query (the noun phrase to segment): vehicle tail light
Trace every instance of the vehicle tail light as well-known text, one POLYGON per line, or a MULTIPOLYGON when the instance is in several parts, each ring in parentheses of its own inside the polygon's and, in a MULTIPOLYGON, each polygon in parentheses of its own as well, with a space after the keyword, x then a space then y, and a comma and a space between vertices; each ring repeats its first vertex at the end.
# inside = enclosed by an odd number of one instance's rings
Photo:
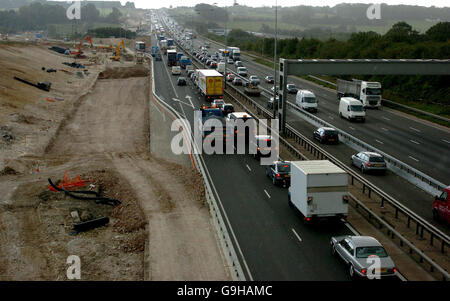
POLYGON ((310 217, 306 217, 305 220, 307 222, 309 222, 310 221, 310 217))
POLYGON ((280 178, 281 177, 279 173, 277 173, 276 176, 278 178, 280 178))
POLYGON ((370 164, 372 163, 368 162, 367 161, 366 166, 370 167, 372 165, 370 164))
POLYGON ((234 131, 236 135, 238 132, 237 130, 234 131))
POLYGON ((258 145, 257 150, 260 151, 260 147, 258 145))
POLYGON ((397 271, 397 269, 395 268, 393 268, 393 273, 396 273, 397 271))
POLYGON ((362 268, 361 273, 365 275, 367 272, 367 270, 365 269, 363 269, 362 268))
POLYGON ((310 197, 307 198, 307 202, 310 203, 311 203, 313 199, 314 198, 310 196, 310 197))
POLYGON ((346 203, 348 203, 349 199, 348 200, 348 196, 345 195, 342 197, 344 205, 346 203))

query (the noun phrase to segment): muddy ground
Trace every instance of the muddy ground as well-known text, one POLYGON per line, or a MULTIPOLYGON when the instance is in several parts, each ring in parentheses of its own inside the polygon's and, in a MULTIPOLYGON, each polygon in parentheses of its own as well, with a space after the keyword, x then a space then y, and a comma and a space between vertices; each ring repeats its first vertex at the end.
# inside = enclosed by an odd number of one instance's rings
POLYGON ((78 255, 81 260, 81 280, 228 280, 229 275, 222 258, 204 199, 203 183, 199 175, 189 166, 183 166, 165 159, 163 154, 150 154, 150 137, 159 133, 150 133, 149 102, 150 92, 148 67, 124 63, 93 64, 91 73, 83 78, 62 72, 52 78, 55 89, 48 93, 9 79, 13 68, 35 80, 46 79, 55 74, 40 74, 39 65, 67 60, 43 47, 11 46, 12 50, 0 48, 0 65, 10 67, 9 75, 0 77, 1 104, 0 123, 10 128, 13 139, 1 143, 0 147, 2 163, 0 167, 0 274, 0 280, 66 280, 66 260, 69 255, 78 255), (89 182, 81 189, 99 191, 102 196, 122 201, 119 206, 99 204, 91 200, 77 200, 60 192, 51 192, 48 188, 48 177, 58 183, 67 171, 70 179, 77 175, 89 182), (87 232, 73 233, 74 223, 109 216, 109 224, 87 232), (20 65, 20 59, 33 55, 37 57, 26 65, 20 65), (64 98, 64 101, 49 102, 44 99, 50 95, 64 98), (48 61, 38 60, 42 57, 48 57, 48 61), (99 81, 96 76, 103 71, 99 81))

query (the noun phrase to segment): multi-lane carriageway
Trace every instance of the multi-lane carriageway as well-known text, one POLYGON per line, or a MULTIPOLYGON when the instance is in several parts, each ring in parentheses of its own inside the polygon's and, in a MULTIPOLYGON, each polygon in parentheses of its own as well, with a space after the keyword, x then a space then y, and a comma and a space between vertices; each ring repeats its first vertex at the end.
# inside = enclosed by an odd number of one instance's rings
MULTIPOLYGON (((260 165, 251 155, 203 155, 204 159, 216 191, 230 224, 232 236, 236 238, 234 242, 241 265, 248 280, 349 280, 348 271, 342 262, 331 256, 329 242, 331 237, 338 235, 355 234, 347 223, 331 224, 322 224, 312 227, 304 225, 299 215, 287 205, 287 188, 274 186, 266 176, 265 167, 260 165)), ((194 111, 204 103, 189 80, 187 86, 176 86, 177 76, 172 76, 167 66, 167 59, 164 55, 162 61, 154 61, 155 91, 158 96, 173 107, 193 125, 194 111), (191 102, 187 101, 186 96, 191 97, 191 102)), ((156 43, 155 37, 152 37, 152 43, 156 43)))
MULTIPOLYGON (((368 116, 365 123, 354 123, 338 117, 338 102, 334 91, 304 80, 291 76, 287 83, 295 83, 299 89, 307 89, 314 92, 319 102, 319 108, 318 117, 332 124, 336 127, 366 142, 440 181, 447 184, 450 176, 450 130, 412 118, 389 109, 367 110, 368 116)), ((389 170, 384 176, 367 174, 363 176, 407 207, 441 230, 448 234, 450 230, 446 226, 435 222, 432 217, 432 206, 433 196, 425 192, 389 170)), ((248 75, 257 75, 261 80, 261 85, 268 90, 274 85, 265 83, 264 76, 273 75, 273 70, 262 65, 256 63, 250 58, 241 54, 243 63, 248 70, 248 75)), ((287 122, 302 134, 312 137, 315 127, 301 118, 295 110, 287 110, 287 122)), ((342 162, 350 165, 350 156, 355 153, 353 149, 342 143, 338 145, 319 145, 342 162)), ((252 97, 252 99, 261 105, 266 107, 268 96, 264 91, 260 97, 252 97)), ((214 54, 221 46, 212 42, 208 53, 214 54)), ((206 42, 200 39, 194 39, 193 45, 196 50, 206 42)), ((288 95, 288 101, 295 104, 295 95, 288 95)), ((228 64, 228 71, 236 72, 235 66, 228 64)), ((242 91, 244 87, 236 87, 242 91)))

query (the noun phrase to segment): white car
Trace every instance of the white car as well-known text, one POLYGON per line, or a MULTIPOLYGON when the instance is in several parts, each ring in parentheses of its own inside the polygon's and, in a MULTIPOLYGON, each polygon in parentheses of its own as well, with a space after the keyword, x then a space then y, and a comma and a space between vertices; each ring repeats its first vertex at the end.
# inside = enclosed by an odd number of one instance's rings
POLYGON ((238 67, 237 70, 238 75, 245 77, 246 77, 248 73, 247 72, 247 68, 245 67, 238 67))
POLYGON ((181 70, 180 66, 172 66, 171 73, 172 71, 172 75, 181 75, 181 70))

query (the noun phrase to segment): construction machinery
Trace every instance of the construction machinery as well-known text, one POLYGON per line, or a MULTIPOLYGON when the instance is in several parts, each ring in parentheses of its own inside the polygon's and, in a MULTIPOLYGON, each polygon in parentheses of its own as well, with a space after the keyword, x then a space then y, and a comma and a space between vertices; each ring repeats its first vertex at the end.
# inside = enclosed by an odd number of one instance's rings
POLYGON ((84 37, 82 41, 81 40, 78 46, 78 50, 76 51, 71 51, 70 53, 71 55, 75 55, 76 58, 82 58, 86 56, 83 56, 83 52, 81 48, 82 48, 83 44, 83 40, 84 42, 85 40, 90 42, 91 48, 95 47, 93 45, 93 44, 92 40, 88 34, 86 37, 84 37))
POLYGON ((116 47, 115 51, 114 52, 115 55, 109 58, 112 60, 115 61, 120 61, 120 51, 121 49, 125 50, 125 44, 123 39, 116 47))

